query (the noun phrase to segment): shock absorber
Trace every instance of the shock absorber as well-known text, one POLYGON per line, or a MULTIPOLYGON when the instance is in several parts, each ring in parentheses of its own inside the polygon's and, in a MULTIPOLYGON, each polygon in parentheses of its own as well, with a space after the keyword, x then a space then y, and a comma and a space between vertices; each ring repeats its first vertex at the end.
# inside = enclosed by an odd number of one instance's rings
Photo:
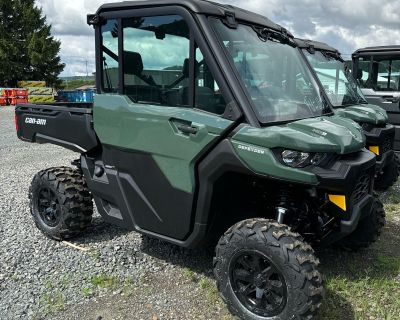
POLYGON ((286 215, 291 212, 293 213, 295 209, 293 206, 294 206, 295 202, 295 198, 293 190, 286 187, 285 187, 280 186, 278 191, 274 200, 275 200, 275 204, 274 206, 276 214, 276 219, 278 223, 284 223, 286 215))

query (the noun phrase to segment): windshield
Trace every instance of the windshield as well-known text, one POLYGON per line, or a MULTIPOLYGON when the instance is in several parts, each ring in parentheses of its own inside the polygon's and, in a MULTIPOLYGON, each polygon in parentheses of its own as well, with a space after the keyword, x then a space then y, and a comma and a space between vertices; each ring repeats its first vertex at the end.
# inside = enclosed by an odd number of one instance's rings
POLYGON ((367 103, 361 91, 361 90, 345 65, 345 63, 335 58, 322 53, 323 52, 318 51, 311 53, 305 49, 302 49, 304 53, 318 77, 331 103, 335 107, 340 107, 359 104, 362 103, 367 103))
POLYGON ((226 49, 254 106, 260 122, 276 122, 289 121, 312 117, 320 116, 331 111, 320 95, 319 89, 298 50, 291 46, 275 40, 268 40, 260 38, 257 32, 250 26, 239 24, 236 29, 227 28, 220 20, 212 18, 211 22, 220 41, 226 49))

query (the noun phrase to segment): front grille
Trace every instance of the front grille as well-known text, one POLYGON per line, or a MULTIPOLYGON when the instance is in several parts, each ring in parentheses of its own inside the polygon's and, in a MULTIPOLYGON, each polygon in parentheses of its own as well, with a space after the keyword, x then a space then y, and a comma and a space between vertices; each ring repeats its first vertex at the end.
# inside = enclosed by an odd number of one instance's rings
POLYGON ((380 147, 381 151, 380 153, 381 155, 388 151, 392 150, 393 148, 393 137, 389 136, 387 136, 384 140, 380 147))
POLYGON ((371 181, 371 175, 369 174, 363 174, 357 181, 354 188, 353 192, 351 196, 351 203, 354 204, 358 203, 365 196, 369 193, 371 181))

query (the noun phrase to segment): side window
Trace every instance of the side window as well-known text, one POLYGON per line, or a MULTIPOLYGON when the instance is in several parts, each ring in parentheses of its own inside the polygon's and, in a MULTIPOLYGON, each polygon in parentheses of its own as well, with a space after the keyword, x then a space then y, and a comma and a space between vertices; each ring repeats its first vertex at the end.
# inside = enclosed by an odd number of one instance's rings
POLYGON ((118 24, 117 20, 113 19, 108 21, 105 25, 101 27, 102 39, 102 87, 105 93, 106 92, 114 93, 118 91, 119 81, 119 74, 118 51, 118 24))
POLYGON ((396 59, 384 59, 373 62, 378 64, 377 86, 376 86, 378 90, 383 91, 399 91, 399 82, 400 62, 400 58, 396 59))
POLYGON ((379 91, 399 91, 400 67, 400 58, 389 58, 385 56, 381 56, 377 55, 372 57, 372 62, 370 57, 361 57, 358 63, 358 70, 357 79, 361 86, 366 88, 370 88, 379 91), (370 70, 370 64, 371 66, 371 73, 370 70))
POLYGON ((195 92, 194 96, 195 100, 195 108, 219 115, 224 113, 226 105, 226 103, 219 86, 213 76, 210 69, 206 63, 202 53, 199 48, 196 48, 195 55, 196 56, 195 61, 195 92))
POLYGON ((136 102, 172 106, 189 106, 188 90, 189 70, 190 34, 188 26, 184 19, 177 15, 133 18, 123 19, 124 71, 124 93, 132 100, 136 102))

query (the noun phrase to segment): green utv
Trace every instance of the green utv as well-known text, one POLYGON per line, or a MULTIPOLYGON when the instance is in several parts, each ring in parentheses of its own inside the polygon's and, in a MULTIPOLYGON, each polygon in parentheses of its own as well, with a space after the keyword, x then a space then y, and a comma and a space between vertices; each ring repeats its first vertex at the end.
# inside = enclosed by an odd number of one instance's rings
POLYGON ((44 234, 57 240, 77 235, 91 223, 92 196, 104 221, 188 248, 197 248, 216 244, 214 271, 219 291, 232 313, 243 319, 311 319, 315 317, 323 296, 322 278, 318 270, 318 261, 311 246, 319 247, 336 243, 354 249, 366 246, 377 238, 384 222, 382 203, 372 195, 376 156, 364 148, 365 141, 360 126, 351 120, 333 114, 323 94, 288 31, 264 17, 235 7, 196 0, 150 0, 101 5, 96 14, 88 15, 88 23, 95 27, 96 49, 96 80, 98 93, 93 104, 17 105, 16 124, 19 139, 31 142, 56 144, 80 153, 80 158, 72 163, 77 168, 60 167, 43 170, 34 177, 29 192, 31 211, 35 223, 44 234))
POLYGON ((366 138, 366 144, 368 149, 376 154, 377 159, 376 166, 376 173, 374 185, 375 189, 379 191, 384 191, 394 184, 397 180, 399 173, 400 160, 393 150, 393 146, 395 137, 395 130, 394 126, 388 123, 388 117, 386 111, 378 106, 368 103, 355 80, 346 66, 339 52, 335 49, 324 43, 309 40, 295 39, 296 43, 299 47, 302 53, 307 59, 310 66, 321 83, 329 102, 337 114, 355 121, 361 125, 366 138))

